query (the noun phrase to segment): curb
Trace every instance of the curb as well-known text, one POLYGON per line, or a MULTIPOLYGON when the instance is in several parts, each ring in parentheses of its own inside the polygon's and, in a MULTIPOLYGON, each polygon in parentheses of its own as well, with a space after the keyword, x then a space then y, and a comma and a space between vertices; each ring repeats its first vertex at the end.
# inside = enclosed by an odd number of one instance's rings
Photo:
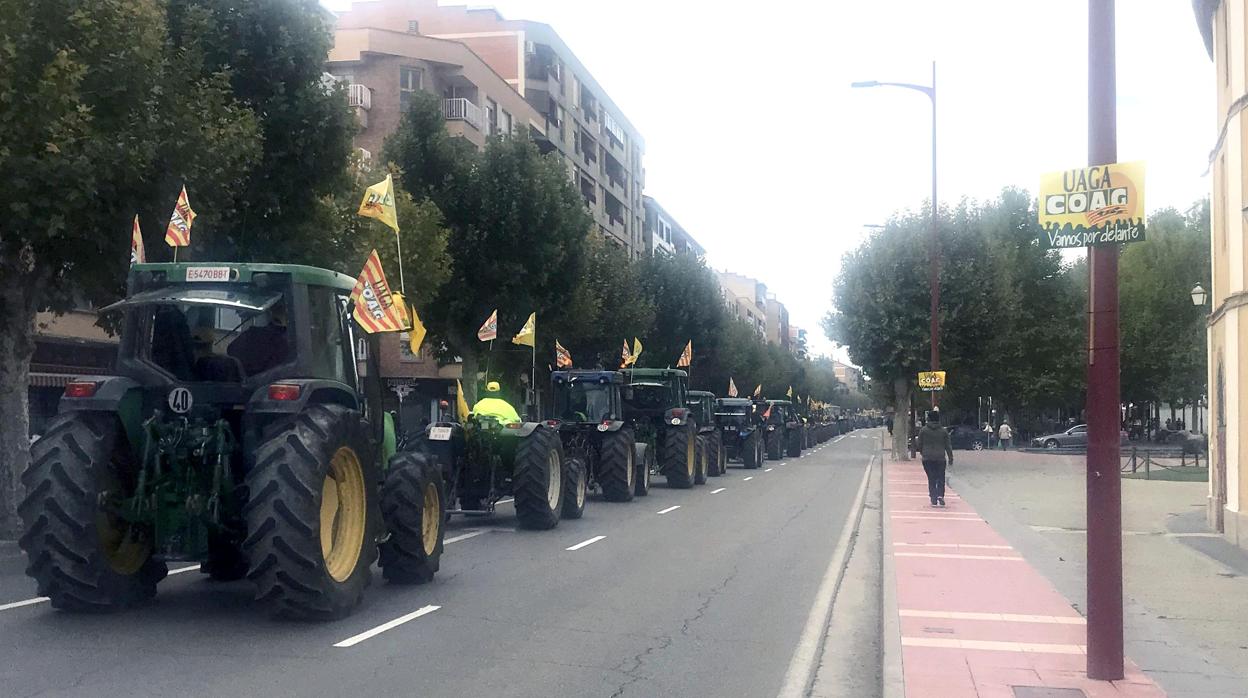
POLYGON ((834 600, 841 586, 865 508, 865 496, 878 455, 873 454, 864 473, 853 507, 815 597, 807 622, 799 639, 797 648, 787 670, 778 698, 802 698, 808 695, 814 683, 826 638, 834 600))
POLYGON ((899 612, 898 607, 895 562, 892 552, 893 547, 887 473, 893 466, 892 461, 888 468, 884 467, 884 457, 881 451, 881 517, 882 523, 881 566, 882 571, 881 648, 881 695, 885 698, 904 698, 905 692, 902 658, 899 612))

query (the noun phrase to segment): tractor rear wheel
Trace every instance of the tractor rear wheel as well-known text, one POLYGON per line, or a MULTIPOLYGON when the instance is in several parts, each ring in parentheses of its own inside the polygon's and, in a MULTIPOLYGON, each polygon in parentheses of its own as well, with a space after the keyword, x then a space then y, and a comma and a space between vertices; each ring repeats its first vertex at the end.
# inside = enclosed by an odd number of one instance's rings
POLYGON ((636 470, 634 482, 634 495, 639 497, 648 495, 650 489, 652 472, 655 467, 655 450, 652 445, 645 443, 634 445, 634 466, 636 470), (637 459, 636 454, 640 451, 641 457, 637 459))
POLYGON ((760 441, 763 437, 760 431, 755 429, 747 438, 745 442, 742 446, 742 456, 743 464, 746 469, 756 469, 760 466, 764 456, 763 449, 760 441))
POLYGON ((663 436, 663 451, 661 463, 669 486, 678 489, 687 489, 693 486, 697 469, 696 446, 697 436, 692 424, 681 427, 665 429, 663 436))
POLYGON ((157 583, 167 575, 166 565, 153 559, 152 533, 147 527, 131 524, 100 507, 102 495, 116 501, 133 495, 137 467, 114 415, 74 412, 56 417, 43 437, 31 447, 31 464, 21 478, 28 492, 18 509, 25 531, 19 542, 29 558, 27 573, 37 581, 38 594, 49 597, 53 607, 72 611, 103 612, 135 605, 154 597, 157 583))
POLYGON ((772 431, 765 437, 766 445, 766 458, 769 460, 780 460, 783 456, 781 445, 782 435, 778 432, 772 431))
POLYGON ((403 452, 391 457, 389 471, 381 490, 381 513, 389 535, 379 547, 379 562, 384 578, 391 583, 418 584, 431 581, 439 568, 444 542, 445 501, 440 468, 423 454, 416 452, 403 452))
POLYGON ((696 464, 695 477, 694 481, 696 485, 706 484, 709 471, 710 453, 710 442, 708 437, 704 435, 699 435, 696 440, 695 454, 696 464))
POLYGON ((801 455, 802 447, 801 443, 802 435, 799 428, 790 431, 788 436, 787 455, 792 458, 796 458, 801 455))
POLYGON ((563 499, 561 517, 565 519, 579 519, 583 517, 588 489, 588 470, 582 455, 574 458, 565 458, 564 462, 563 499))
POLYGON ((563 499, 562 452, 561 443, 557 435, 547 429, 540 427, 522 440, 516 450, 514 461, 513 487, 514 505, 519 525, 523 528, 543 530, 555 527, 559 521, 563 499))
POLYGON ((250 562, 248 577, 256 584, 256 599, 278 616, 302 619, 329 619, 347 616, 360 602, 371 579, 371 566, 377 557, 377 532, 380 514, 372 450, 359 413, 337 404, 311 404, 256 449, 255 465, 245 478, 250 495, 244 509, 248 533, 243 549, 250 562))
POLYGON ((602 488, 604 497, 607 501, 624 502, 633 500, 636 474, 634 440, 633 432, 628 429, 621 429, 605 436, 600 447, 598 481, 602 488))

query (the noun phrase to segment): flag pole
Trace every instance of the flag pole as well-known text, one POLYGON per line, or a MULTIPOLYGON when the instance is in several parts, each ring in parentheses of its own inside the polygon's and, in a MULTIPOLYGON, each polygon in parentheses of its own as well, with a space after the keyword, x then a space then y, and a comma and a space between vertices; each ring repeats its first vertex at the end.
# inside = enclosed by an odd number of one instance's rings
POLYGON ((173 258, 173 262, 176 264, 177 263, 178 253, 178 247, 174 246, 173 258))
POLYGON ((535 412, 534 417, 535 421, 540 415, 538 392, 536 384, 536 336, 534 333, 533 342, 531 349, 531 383, 530 387, 533 392, 533 403, 535 412))
POLYGON ((396 251, 400 276, 401 293, 406 297, 404 274, 403 270, 401 244, 401 237, 398 231, 395 231, 396 243, 396 251))

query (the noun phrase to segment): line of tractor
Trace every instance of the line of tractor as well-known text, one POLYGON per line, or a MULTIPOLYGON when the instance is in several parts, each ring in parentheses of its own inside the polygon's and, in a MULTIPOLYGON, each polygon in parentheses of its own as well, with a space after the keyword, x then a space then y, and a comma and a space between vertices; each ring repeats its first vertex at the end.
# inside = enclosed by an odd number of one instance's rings
POLYGON ((503 498, 513 498, 517 525, 550 530, 562 519, 580 519, 593 494, 606 502, 627 502, 648 494, 657 476, 674 489, 695 488, 724 473, 733 459, 748 469, 789 457, 861 424, 822 411, 804 415, 792 401, 725 397, 690 389, 687 372, 673 369, 567 370, 552 372, 553 405, 548 420, 511 422, 484 415, 436 421, 417 434, 398 440, 391 416, 383 411, 376 335, 362 333, 353 321, 348 298, 356 280, 333 272, 299 265, 221 264, 205 275, 200 264, 134 264, 124 299, 104 311, 120 313, 121 339, 114 375, 78 377, 67 386, 56 418, 33 448, 20 510, 28 573, 55 608, 95 613, 137 605, 153 597, 171 562, 197 562, 213 580, 251 580, 259 604, 277 616, 328 620, 350 614, 362 601, 376 562, 388 583, 429 583, 439 569, 447 520, 453 515, 490 516, 503 498), (361 362, 354 351, 361 341, 370 347, 361 362))

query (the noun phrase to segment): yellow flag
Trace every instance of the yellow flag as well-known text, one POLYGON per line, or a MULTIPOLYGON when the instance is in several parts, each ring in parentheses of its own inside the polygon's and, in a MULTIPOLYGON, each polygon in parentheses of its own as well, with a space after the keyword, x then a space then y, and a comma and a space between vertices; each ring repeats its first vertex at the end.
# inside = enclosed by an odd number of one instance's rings
POLYGON ((758 398, 761 396, 762 388, 761 384, 758 384, 754 392, 753 391, 753 396, 754 398, 758 398))
POLYGON ((466 422, 468 418, 469 410, 464 394, 461 381, 457 379, 457 391, 456 395, 457 417, 460 422, 466 422))
POLYGON ((414 306, 410 306, 410 317, 409 346, 410 350, 413 355, 418 355, 420 348, 427 333, 427 330, 420 318, 414 306))
POLYGON ((394 230, 397 235, 399 231, 392 178, 388 173, 385 180, 367 188, 358 211, 358 215, 377 219, 394 230))
POLYGON ((529 317, 524 325, 519 332, 511 340, 513 344, 530 346, 535 348, 535 325, 536 321, 534 312, 529 317))
POLYGON ((631 354, 631 360, 630 365, 634 365, 638 359, 640 354, 642 353, 643 347, 639 339, 635 337, 634 342, 633 350, 631 354))
POLYGON ((793 396, 793 389, 791 384, 786 392, 786 396, 790 398, 794 397, 793 396))
POLYGON ((141 264, 146 262, 144 245, 140 227, 138 215, 136 213, 132 226, 131 249, 131 256, 130 263, 133 264, 137 263, 141 264))

